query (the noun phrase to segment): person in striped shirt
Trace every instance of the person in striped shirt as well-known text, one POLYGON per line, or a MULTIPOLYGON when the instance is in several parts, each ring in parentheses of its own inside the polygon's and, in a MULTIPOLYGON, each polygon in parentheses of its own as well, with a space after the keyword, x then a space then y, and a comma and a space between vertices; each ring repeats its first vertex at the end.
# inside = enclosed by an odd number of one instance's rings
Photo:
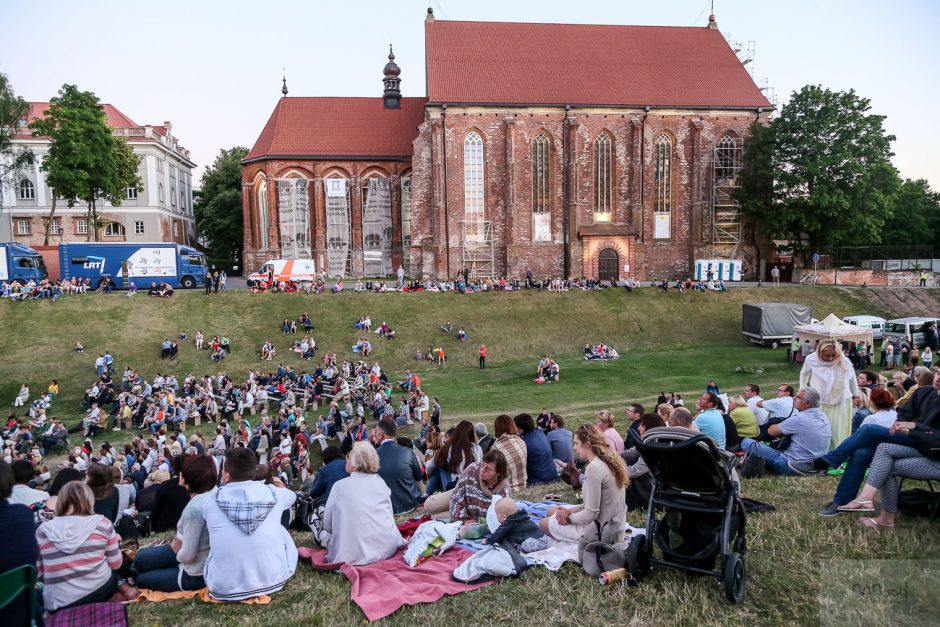
POLYGON ((119 585, 117 570, 123 562, 119 544, 120 539, 111 522, 103 516, 94 513, 94 496, 88 485, 81 481, 72 481, 63 486, 58 495, 55 518, 41 525, 35 533, 39 547, 38 574, 44 583, 43 594, 45 608, 50 611, 92 603, 110 601, 114 597, 121 601, 130 600, 137 596, 137 590, 126 584, 119 585))

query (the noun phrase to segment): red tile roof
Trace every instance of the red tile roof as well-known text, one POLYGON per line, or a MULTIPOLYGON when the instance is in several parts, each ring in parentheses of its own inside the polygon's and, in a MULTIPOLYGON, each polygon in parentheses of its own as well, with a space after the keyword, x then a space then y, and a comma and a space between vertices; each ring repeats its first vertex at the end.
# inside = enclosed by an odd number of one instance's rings
POLYGON ((424 120, 424 98, 401 98, 401 109, 384 109, 382 98, 358 97, 282 97, 250 152, 245 156, 245 161, 266 157, 411 157, 412 143, 417 136, 417 128, 424 120))
POLYGON ((771 107, 719 31, 704 27, 673 27, 477 22, 428 20, 425 28, 428 102, 439 103, 568 104, 754 108, 771 107))
MULTIPOLYGON (((101 104, 106 114, 109 126, 113 128, 131 128, 140 126, 119 110, 114 105, 108 104, 101 104)), ((50 105, 50 102, 29 102, 28 122, 43 118, 50 105)))

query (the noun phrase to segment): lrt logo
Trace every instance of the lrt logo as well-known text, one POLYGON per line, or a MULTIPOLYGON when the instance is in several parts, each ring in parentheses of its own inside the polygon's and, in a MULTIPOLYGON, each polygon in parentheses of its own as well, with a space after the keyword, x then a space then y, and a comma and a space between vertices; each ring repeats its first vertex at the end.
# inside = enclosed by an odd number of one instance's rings
POLYGON ((98 269, 100 274, 103 274, 104 272, 105 259, 101 257, 89 256, 88 255, 87 260, 84 264, 83 269, 98 269))

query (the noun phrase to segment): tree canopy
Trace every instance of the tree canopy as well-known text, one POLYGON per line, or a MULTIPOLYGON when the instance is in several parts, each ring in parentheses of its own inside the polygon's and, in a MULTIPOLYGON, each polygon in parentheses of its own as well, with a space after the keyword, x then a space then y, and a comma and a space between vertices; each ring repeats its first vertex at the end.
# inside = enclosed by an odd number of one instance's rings
MULTIPOLYGON (((52 98, 48 109, 44 117, 29 124, 35 135, 48 137, 51 143, 41 168, 55 191, 55 197, 64 199, 70 207, 81 201, 87 204, 89 220, 88 239, 97 241, 100 227, 97 210, 99 200, 104 200, 115 206, 120 206, 128 187, 143 187, 138 172, 140 158, 123 138, 115 137, 107 121, 107 116, 93 92, 79 90, 76 86, 66 84, 60 90, 58 96, 52 98)), ((50 220, 56 208, 54 199, 50 220)))
POLYGON ((16 96, 6 75, 0 73, 0 185, 13 185, 25 167, 31 164, 34 158, 33 153, 27 148, 19 148, 14 145, 12 139, 16 132, 20 121, 27 118, 29 110, 29 104, 21 97, 16 96))
POLYGON ((249 152, 247 148, 239 146, 220 151, 213 164, 206 169, 201 179, 201 188, 195 192, 194 211, 197 231, 209 249, 211 256, 231 260, 239 260, 242 254, 244 237, 242 217, 241 182, 241 159, 249 152))
POLYGON ((923 179, 914 180, 908 179, 903 182, 895 199, 893 215, 884 224, 881 240, 883 244, 894 246, 940 246, 940 192, 933 191, 927 181, 923 179))
POLYGON ((756 124, 745 151, 740 199, 743 211, 767 236, 789 240, 794 252, 805 260, 813 253, 845 245, 866 245, 880 242, 884 225, 891 218, 900 182, 897 172, 891 163, 890 143, 896 138, 883 129, 884 116, 870 113, 870 100, 857 96, 854 90, 838 93, 812 84, 796 92, 767 128, 756 124))

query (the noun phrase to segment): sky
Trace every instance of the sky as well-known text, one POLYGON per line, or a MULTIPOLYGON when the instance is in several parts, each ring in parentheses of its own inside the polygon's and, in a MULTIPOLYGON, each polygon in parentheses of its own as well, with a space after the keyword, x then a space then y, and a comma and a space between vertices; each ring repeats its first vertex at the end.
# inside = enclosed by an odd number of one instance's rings
MULTIPOLYGON (((281 0, 263 3, 240 0, 81 0, 0 0, 0 71, 8 76, 16 93, 30 101, 48 101, 65 82, 95 93, 102 102, 114 105, 139 124, 173 123, 173 132, 197 164, 194 182, 224 147, 252 146, 278 100, 285 67, 290 96, 382 96, 381 78, 390 42, 394 45, 404 96, 425 96, 423 27, 428 5, 433 7, 437 19, 691 26, 706 26, 711 0, 580 0, 574 4, 568 0, 360 0, 356 2, 281 0)), ((720 31, 730 40, 755 43, 754 76, 760 86, 766 78, 781 107, 792 92, 812 83, 836 90, 852 89, 871 101, 872 112, 886 116, 885 129, 896 137, 894 162, 903 178, 925 178, 940 191, 940 126, 934 118, 940 99, 940 1, 798 0, 770 3, 747 0, 714 0, 714 10, 720 31)))

